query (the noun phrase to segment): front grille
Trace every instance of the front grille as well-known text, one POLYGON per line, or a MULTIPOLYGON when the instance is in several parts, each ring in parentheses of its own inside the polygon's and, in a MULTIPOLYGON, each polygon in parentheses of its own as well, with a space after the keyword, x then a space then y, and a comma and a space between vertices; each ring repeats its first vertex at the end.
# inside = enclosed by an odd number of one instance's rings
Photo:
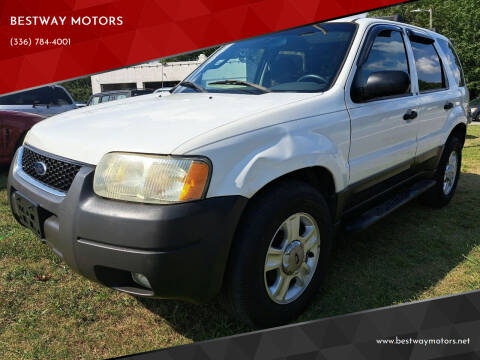
POLYGON ((76 175, 80 169, 81 165, 70 162, 43 155, 30 149, 31 148, 23 147, 23 155, 21 160, 22 170, 27 174, 33 178, 47 186, 59 191, 66 192, 68 191, 76 175), (39 175, 35 169, 35 163, 42 162, 46 168, 45 174, 39 175))

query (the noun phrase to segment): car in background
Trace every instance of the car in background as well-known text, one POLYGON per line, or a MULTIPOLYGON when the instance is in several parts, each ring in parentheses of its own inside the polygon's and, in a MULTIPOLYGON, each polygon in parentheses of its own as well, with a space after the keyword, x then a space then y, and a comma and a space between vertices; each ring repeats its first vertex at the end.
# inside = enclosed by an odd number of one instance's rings
POLYGON ((5 165, 10 163, 17 148, 21 146, 28 130, 34 125, 45 118, 44 116, 25 112, 0 110, 0 165, 5 165))
POLYGON ((121 90, 107 91, 99 93, 93 94, 88 101, 87 106, 96 105, 96 104, 108 102, 137 96, 153 93, 155 91, 152 89, 131 89, 127 90, 121 90))
POLYGON ((81 108, 87 106, 87 104, 83 102, 76 102, 76 104, 77 108, 81 108))
POLYGON ((480 121, 480 97, 473 100, 469 103, 471 114, 471 119, 474 121, 480 121))
POLYGON ((160 93, 169 92, 174 88, 172 87, 161 87, 163 88, 159 88, 154 91, 154 93, 160 93))
POLYGON ((71 110, 76 109, 77 107, 73 99, 67 90, 63 87, 59 85, 49 85, 30 90, 23 91, 12 94, 0 96, 0 110, 5 110, 18 111, 37 114, 46 117, 52 116, 61 113, 71 110))

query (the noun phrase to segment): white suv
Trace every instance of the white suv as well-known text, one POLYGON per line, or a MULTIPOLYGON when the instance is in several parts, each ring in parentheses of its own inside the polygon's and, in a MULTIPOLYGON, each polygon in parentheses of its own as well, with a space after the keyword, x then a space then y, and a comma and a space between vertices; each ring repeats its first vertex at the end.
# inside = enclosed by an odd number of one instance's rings
POLYGON ((347 22, 331 22, 297 28, 224 46, 167 95, 153 94, 77 110, 53 117, 34 126, 16 156, 9 175, 8 188, 13 212, 20 223, 30 228, 76 271, 102 284, 134 295, 204 302, 223 292, 238 318, 260 327, 286 323, 300 314, 314 296, 325 273, 336 230, 353 231, 363 229, 418 195, 435 207, 446 205, 454 194, 460 172, 462 149, 465 139, 468 109, 468 94, 459 61, 449 40, 439 34, 404 24, 372 19, 360 19, 347 22))

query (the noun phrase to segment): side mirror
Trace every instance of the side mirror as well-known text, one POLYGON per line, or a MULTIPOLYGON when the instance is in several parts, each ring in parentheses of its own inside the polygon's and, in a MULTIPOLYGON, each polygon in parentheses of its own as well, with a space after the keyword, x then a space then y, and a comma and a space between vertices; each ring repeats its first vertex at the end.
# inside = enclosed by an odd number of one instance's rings
POLYGON ((352 88, 352 99, 356 102, 364 102, 378 98, 382 98, 406 94, 409 90, 411 84, 409 75, 402 71, 381 71, 377 72, 374 72, 370 74, 366 82, 363 86, 358 84, 355 80, 352 88))
POLYGON ((39 101, 41 100, 34 100, 32 106, 34 108, 35 108, 39 106, 45 106, 47 108, 51 107, 50 106, 50 104, 44 104, 39 101))

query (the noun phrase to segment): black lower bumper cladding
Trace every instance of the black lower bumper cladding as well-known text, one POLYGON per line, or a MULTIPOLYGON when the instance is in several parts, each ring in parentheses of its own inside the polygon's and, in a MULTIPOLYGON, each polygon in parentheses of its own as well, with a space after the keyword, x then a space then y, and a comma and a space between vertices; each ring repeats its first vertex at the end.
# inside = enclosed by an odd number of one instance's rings
POLYGON ((118 358, 135 360, 166 359, 244 360, 248 359, 275 360, 372 359, 480 359, 480 291, 464 294, 350 314, 224 338, 118 358))
POLYGON ((12 211, 23 225, 40 222, 29 227, 38 235, 73 269, 87 278, 118 290, 141 296, 176 299, 199 303, 212 299, 220 291, 233 236, 247 199, 240 196, 217 197, 188 203, 169 205, 157 205, 130 203, 102 198, 93 193, 94 167, 83 166, 79 171, 65 196, 58 196, 35 186, 12 168, 9 175, 8 192, 12 207, 12 211), (143 287, 133 280, 132 274, 141 274, 149 280, 150 288, 143 287), (31 221, 24 221, 35 211, 41 215, 33 217, 31 221))

